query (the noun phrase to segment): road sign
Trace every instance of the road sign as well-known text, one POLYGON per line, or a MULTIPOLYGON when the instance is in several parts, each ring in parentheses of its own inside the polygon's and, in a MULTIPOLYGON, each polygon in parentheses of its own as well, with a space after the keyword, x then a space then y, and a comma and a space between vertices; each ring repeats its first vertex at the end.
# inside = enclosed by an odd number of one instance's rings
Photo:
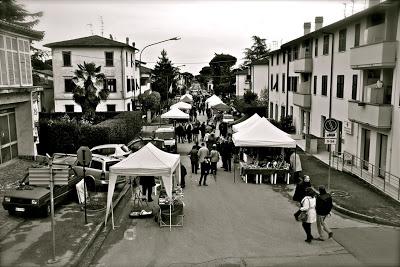
POLYGON ((78 149, 77 153, 77 157, 79 164, 81 164, 83 166, 88 166, 92 158, 92 154, 90 150, 87 146, 82 146, 78 149))
POLYGON ((324 135, 325 138, 336 139, 337 137, 337 133, 335 132, 325 132, 325 137, 324 135))
POLYGON ((329 118, 327 119, 326 119, 324 123, 324 127, 325 131, 330 132, 334 132, 336 131, 338 127, 338 123, 335 119, 329 118))
POLYGON ((331 145, 335 145, 337 140, 336 138, 325 138, 324 141, 325 139, 325 144, 331 145))

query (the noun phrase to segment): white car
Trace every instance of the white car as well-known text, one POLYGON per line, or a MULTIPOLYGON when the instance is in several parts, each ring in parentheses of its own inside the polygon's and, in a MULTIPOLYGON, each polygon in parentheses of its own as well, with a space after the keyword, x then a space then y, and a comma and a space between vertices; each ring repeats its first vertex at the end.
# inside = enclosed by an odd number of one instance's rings
POLYGON ((233 115, 229 114, 223 114, 222 122, 228 123, 229 122, 233 122, 234 120, 233 115))
POLYGON ((96 154, 111 157, 120 158, 124 158, 133 152, 125 145, 123 144, 106 144, 104 145, 96 146, 91 149, 92 154, 96 154))

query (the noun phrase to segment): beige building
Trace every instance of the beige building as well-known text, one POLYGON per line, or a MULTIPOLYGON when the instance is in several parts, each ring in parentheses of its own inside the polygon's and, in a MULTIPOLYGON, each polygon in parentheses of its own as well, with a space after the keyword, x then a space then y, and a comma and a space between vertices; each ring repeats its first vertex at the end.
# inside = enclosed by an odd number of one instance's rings
POLYGON ((37 156, 36 144, 39 143, 37 127, 38 123, 40 103, 40 92, 42 88, 37 86, 33 86, 30 52, 30 47, 32 40, 39 40, 43 38, 43 33, 0 20, 0 164, 3 164, 19 156, 37 156))
POLYGON ((129 44, 129 38, 127 38, 126 43, 119 42, 114 40, 95 35, 86 37, 46 44, 45 47, 52 48, 54 90, 55 112, 81 112, 81 107, 74 102, 72 90, 74 86, 72 79, 74 76, 74 71, 78 68, 78 64, 93 62, 97 66, 101 66, 101 72, 105 74, 106 78, 105 86, 109 89, 110 93, 106 101, 101 101, 97 107, 96 111, 128 111, 132 110, 134 101, 138 96, 140 92, 140 72, 135 59, 135 53, 137 50, 134 46, 129 44))

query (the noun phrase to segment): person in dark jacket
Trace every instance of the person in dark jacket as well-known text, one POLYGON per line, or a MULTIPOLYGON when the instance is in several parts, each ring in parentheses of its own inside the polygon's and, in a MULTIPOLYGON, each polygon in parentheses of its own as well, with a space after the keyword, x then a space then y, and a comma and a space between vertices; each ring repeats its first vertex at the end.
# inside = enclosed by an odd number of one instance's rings
POLYGON ((143 196, 146 196, 146 191, 147 193, 148 202, 152 202, 153 200, 151 196, 152 196, 152 187, 156 185, 155 182, 155 177, 153 176, 140 176, 140 184, 142 187, 142 192, 143 196))
POLYGON ((202 142, 204 139, 204 138, 206 131, 206 127, 205 122, 203 122, 200 127, 201 137, 202 142))
POLYGON ((317 240, 324 241, 325 240, 323 236, 323 230, 327 233, 329 238, 333 238, 333 233, 326 223, 325 220, 328 215, 329 215, 333 205, 332 202, 332 198, 330 194, 326 192, 326 188, 322 185, 320 186, 319 187, 319 194, 316 201, 317 224, 317 226, 319 237, 317 240))
POLYGON ((207 156, 201 164, 201 175, 199 181, 199 186, 201 186, 203 180, 203 186, 209 186, 206 184, 207 176, 211 168, 211 166, 210 157, 207 156))
POLYGON ((180 165, 181 175, 181 184, 180 182, 181 188, 185 188, 185 176, 187 175, 187 171, 184 165, 182 164, 180 165))
POLYGON ((192 173, 193 173, 197 174, 198 168, 198 158, 199 160, 198 153, 198 149, 196 145, 194 145, 189 153, 189 155, 191 163, 191 169, 192 173))
POLYGON ((298 202, 300 203, 304 197, 305 195, 306 188, 311 187, 310 178, 308 175, 304 175, 303 179, 304 180, 297 184, 294 195, 293 196, 293 200, 298 202))

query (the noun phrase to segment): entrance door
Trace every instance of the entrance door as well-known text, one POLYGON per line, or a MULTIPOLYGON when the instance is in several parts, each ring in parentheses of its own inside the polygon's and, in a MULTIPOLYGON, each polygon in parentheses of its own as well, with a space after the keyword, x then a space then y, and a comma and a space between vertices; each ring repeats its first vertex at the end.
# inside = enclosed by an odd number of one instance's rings
POLYGON ((342 121, 338 121, 337 138, 337 144, 336 149, 337 147, 337 152, 341 153, 342 151, 342 126, 343 128, 342 123, 342 121))
POLYGON ((368 170, 369 157, 370 153, 370 130, 364 129, 362 129, 362 135, 363 151, 362 155, 363 163, 362 165, 364 169, 368 170))
POLYGON ((379 150, 379 160, 378 164, 379 170, 378 174, 379 176, 384 178, 386 169, 386 162, 387 148, 387 144, 388 136, 383 134, 378 134, 379 150))

